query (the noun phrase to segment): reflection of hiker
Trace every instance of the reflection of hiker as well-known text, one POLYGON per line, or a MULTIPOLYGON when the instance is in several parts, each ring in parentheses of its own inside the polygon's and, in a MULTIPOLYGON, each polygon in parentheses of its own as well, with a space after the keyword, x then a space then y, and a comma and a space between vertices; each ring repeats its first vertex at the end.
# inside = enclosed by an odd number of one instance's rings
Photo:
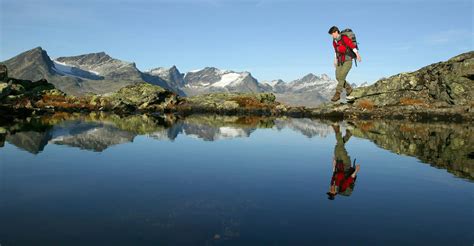
POLYGON ((351 136, 351 132, 347 129, 344 138, 340 132, 339 125, 333 125, 337 141, 334 152, 333 167, 333 174, 331 180, 329 193, 327 191, 328 199, 333 200, 337 194, 339 194, 347 196, 351 195, 354 187, 357 174, 360 169, 360 165, 355 165, 355 159, 352 167, 350 158, 345 148, 345 143, 349 140, 351 136))
POLYGON ((346 90, 346 95, 348 96, 352 93, 352 88, 346 80, 346 78, 352 66, 352 59, 357 59, 357 61, 361 62, 361 57, 357 49, 357 43, 355 40, 355 35, 351 29, 346 29, 341 32, 339 31, 338 27, 334 26, 330 28, 328 33, 332 36, 333 40, 333 45, 335 50, 335 54, 334 65, 336 69, 336 79, 338 82, 336 89, 335 95, 332 97, 331 101, 335 102, 340 100, 340 96, 344 87, 346 90))

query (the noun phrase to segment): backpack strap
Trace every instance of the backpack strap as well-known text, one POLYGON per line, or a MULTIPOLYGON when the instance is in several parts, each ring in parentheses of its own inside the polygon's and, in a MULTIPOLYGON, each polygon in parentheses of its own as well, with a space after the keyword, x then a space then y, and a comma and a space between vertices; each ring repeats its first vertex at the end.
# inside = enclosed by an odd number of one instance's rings
MULTIPOLYGON (((341 35, 342 44, 346 47, 346 53, 351 52, 355 54, 346 43, 344 40, 342 36, 345 36, 350 39, 351 38, 346 35, 342 34, 341 35)), ((357 60, 356 58, 351 56, 351 59, 353 59, 355 63, 356 68, 357 66, 357 60)), ((357 45, 356 46, 357 48, 357 45)))

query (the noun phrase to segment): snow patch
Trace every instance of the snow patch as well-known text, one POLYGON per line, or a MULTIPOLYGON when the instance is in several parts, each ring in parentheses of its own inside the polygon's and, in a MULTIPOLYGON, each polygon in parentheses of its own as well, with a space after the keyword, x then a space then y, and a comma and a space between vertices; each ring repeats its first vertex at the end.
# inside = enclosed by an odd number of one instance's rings
POLYGON ((202 69, 194 69, 196 70, 192 70, 187 73, 194 73, 204 70, 202 69))
POLYGON ((247 133, 242 129, 240 129, 232 127, 220 127, 219 129, 219 133, 220 133, 217 137, 217 139, 230 139, 234 138, 247 136, 247 133))
POLYGON ((81 76, 77 75, 74 71, 75 69, 80 70, 91 73, 95 75, 99 75, 99 72, 92 70, 85 70, 72 65, 66 64, 66 63, 55 60, 53 60, 53 65, 54 63, 53 70, 54 70, 59 73, 64 75, 68 75, 81 78, 81 76))
POLYGON ((225 87, 231 84, 242 80, 242 78, 241 74, 235 73, 225 73, 227 74, 223 74, 220 80, 212 84, 212 86, 217 87, 225 87))

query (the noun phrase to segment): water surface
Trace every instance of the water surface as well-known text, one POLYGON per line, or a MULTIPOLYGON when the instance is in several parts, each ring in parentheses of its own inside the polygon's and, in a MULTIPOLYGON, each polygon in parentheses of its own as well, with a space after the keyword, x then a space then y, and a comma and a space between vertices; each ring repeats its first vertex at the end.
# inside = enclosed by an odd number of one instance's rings
POLYGON ((58 114, 52 116, 0 123, 0 245, 7 245, 329 245, 471 245, 474 241, 473 227, 474 211, 474 131, 470 124, 417 123, 390 121, 333 122, 307 119, 248 117, 196 116, 179 119, 172 116, 121 116, 102 114, 79 115, 58 114), (343 144, 352 163, 356 158, 361 167, 354 182, 343 192, 337 193, 332 201, 327 194, 333 174, 333 162, 337 131, 348 141, 343 144))

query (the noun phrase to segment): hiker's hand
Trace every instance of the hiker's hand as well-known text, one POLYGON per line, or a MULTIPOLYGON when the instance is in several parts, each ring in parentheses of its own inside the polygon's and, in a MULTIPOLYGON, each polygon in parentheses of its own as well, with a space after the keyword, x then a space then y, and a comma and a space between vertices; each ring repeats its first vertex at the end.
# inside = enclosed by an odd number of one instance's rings
POLYGON ((362 59, 361 58, 360 54, 357 53, 357 61, 360 62, 361 62, 362 59))

